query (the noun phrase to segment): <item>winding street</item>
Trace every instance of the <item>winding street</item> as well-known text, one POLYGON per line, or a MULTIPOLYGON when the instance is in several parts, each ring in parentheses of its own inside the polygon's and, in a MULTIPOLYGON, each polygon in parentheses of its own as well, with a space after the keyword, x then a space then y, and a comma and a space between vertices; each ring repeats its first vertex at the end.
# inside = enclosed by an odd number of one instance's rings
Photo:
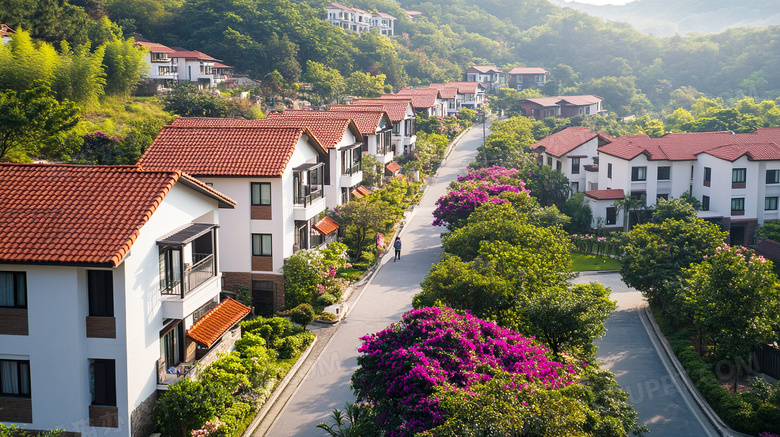
MULTIPOLYGON (((355 400, 350 388, 350 378, 357 366, 356 360, 362 336, 379 331, 399 320, 402 314, 410 309, 413 296, 420 291, 420 284, 432 264, 438 262, 443 252, 439 235, 445 230, 431 225, 436 200, 446 193, 446 186, 460 174, 465 174, 467 165, 475 159, 477 147, 482 144, 483 129, 478 125, 462 137, 427 187, 422 198, 400 233, 403 244, 401 261, 393 262, 390 250, 380 261, 380 267, 362 289, 356 291, 347 302, 349 308, 346 319, 334 326, 317 328, 318 340, 312 353, 253 433, 251 437, 324 436, 325 432, 316 428, 316 424, 323 422, 331 423, 330 416, 334 408, 344 409, 344 404, 355 400)), ((580 275, 578 282, 601 282, 612 288, 612 298, 618 301, 619 308, 607 321, 608 334, 597 344, 599 348, 598 358, 604 361, 605 367, 615 373, 618 383, 631 394, 630 402, 639 410, 640 423, 646 424, 654 436, 715 436, 692 402, 684 396, 655 347, 635 308, 643 303, 640 293, 625 286, 617 273, 580 275)))

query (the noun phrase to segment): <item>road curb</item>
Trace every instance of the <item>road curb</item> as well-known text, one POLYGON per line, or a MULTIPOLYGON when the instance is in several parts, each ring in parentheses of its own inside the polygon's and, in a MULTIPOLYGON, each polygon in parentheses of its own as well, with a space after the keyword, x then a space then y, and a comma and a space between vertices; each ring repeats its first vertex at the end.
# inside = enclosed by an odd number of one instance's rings
POLYGON ((653 317, 649 305, 638 309, 640 316, 644 318, 649 323, 652 330, 647 330, 649 335, 653 335, 658 341, 667 359, 673 366, 677 376, 700 410, 714 428, 716 429, 720 436, 727 437, 750 437, 749 435, 737 432, 728 427, 712 409, 708 403, 702 396, 677 358, 668 342, 653 317))
POLYGON ((315 336, 314 340, 302 354, 293 366, 274 390, 272 394, 266 401, 258 412, 255 417, 246 429, 241 435, 241 437, 250 437, 254 432, 273 406, 276 401, 300 368, 304 363, 314 348, 315 345, 319 337, 315 336))

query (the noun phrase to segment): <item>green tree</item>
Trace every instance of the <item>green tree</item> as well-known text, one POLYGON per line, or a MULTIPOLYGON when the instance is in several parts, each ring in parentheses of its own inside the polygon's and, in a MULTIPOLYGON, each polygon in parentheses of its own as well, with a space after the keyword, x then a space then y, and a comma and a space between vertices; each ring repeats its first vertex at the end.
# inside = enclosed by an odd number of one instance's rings
POLYGON ((481 167, 488 167, 494 165, 499 165, 509 168, 522 168, 524 164, 531 160, 528 147, 536 141, 533 132, 533 122, 528 117, 516 116, 503 121, 494 121, 491 125, 492 134, 487 139, 485 145, 478 147, 477 164, 481 167))
POLYGON ((570 189, 569 182, 563 173, 548 166, 538 165, 535 161, 531 161, 523 167, 522 173, 531 175, 526 180, 526 187, 542 206, 550 206, 555 205, 560 208, 564 207, 569 195, 570 189))
POLYGON ((383 180, 384 172, 384 166, 378 161, 374 155, 366 154, 362 156, 361 166, 363 171, 363 177, 362 184, 371 187, 376 187, 380 186, 383 180))
POLYGON ((329 425, 325 423, 319 423, 316 427, 323 430, 333 437, 368 437, 377 435, 379 433, 373 423, 374 419, 372 412, 372 408, 370 404, 366 404, 346 403, 344 412, 338 409, 333 410, 331 416, 334 425, 329 425))
POLYGON ((316 104, 323 104, 331 102, 342 96, 346 88, 346 84, 343 77, 338 70, 328 67, 320 63, 309 60, 306 64, 306 70, 303 78, 312 85, 312 90, 318 98, 316 104))
POLYGON ((34 87, 36 83, 45 83, 50 84, 53 76, 59 65, 59 57, 51 44, 45 43, 35 44, 29 32, 19 29, 12 37, 10 43, 4 45, 0 44, 0 89, 10 89, 21 93, 34 87))
POLYGON ((646 208, 646 197, 644 194, 639 198, 635 198, 629 195, 626 196, 622 199, 616 200, 614 203, 617 213, 623 217, 624 232, 628 232, 632 224, 630 219, 633 212, 636 222, 640 222, 641 218, 640 212, 646 208))
POLYGON ((713 342, 716 356, 723 359, 731 360, 735 365, 734 393, 736 392, 740 366, 738 361, 747 362, 754 347, 762 343, 774 340, 780 317, 780 290, 777 276, 772 269, 772 263, 744 248, 723 246, 718 248, 713 255, 684 271, 683 291, 684 303, 692 317, 694 326, 708 334, 713 342))
POLYGON ((75 128, 79 121, 78 108, 75 104, 66 100, 60 103, 53 97, 48 85, 39 82, 31 89, 18 93, 12 90, 0 91, 0 160, 7 159, 12 153, 18 159, 41 158, 60 159, 62 154, 66 154, 70 151, 49 148, 55 143, 59 136, 68 132, 75 128))
POLYGON ((52 87, 57 96, 58 100, 62 101, 66 99, 88 107, 96 107, 99 103, 99 99, 105 94, 106 76, 102 66, 105 50, 104 46, 98 47, 94 52, 90 52, 88 44, 78 46, 73 51, 67 43, 63 42, 61 46, 59 65, 55 72, 52 87))
POLYGON ((770 239, 776 241, 780 241, 780 220, 766 220, 763 225, 759 226, 756 230, 757 235, 762 239, 770 239))
POLYGON ((211 419, 216 412, 208 389, 202 383, 182 377, 176 384, 171 385, 167 391, 161 396, 155 407, 158 428, 164 437, 186 437, 191 435, 191 430, 201 428, 206 421, 211 419))
POLYGON ((712 256, 717 248, 721 246, 727 235, 716 225, 700 219, 692 221, 683 221, 668 219, 661 223, 650 223, 638 226, 626 234, 627 238, 624 248, 624 254, 621 259, 621 273, 623 280, 627 285, 640 291, 649 300, 665 309, 672 303, 677 293, 677 279, 683 270, 692 264, 700 262, 707 256, 712 256))
POLYGON ((189 117, 224 117, 228 116, 228 109, 225 100, 211 93, 198 91, 193 83, 182 83, 174 87, 173 92, 162 99, 164 109, 167 111, 177 115, 189 117))
POLYGON ((339 209, 336 217, 339 222, 347 227, 347 231, 354 236, 356 247, 351 248, 355 253, 355 259, 359 259, 369 243, 374 242, 374 235, 380 231, 384 231, 388 223, 393 220, 394 216, 390 207, 386 202, 369 198, 356 199, 351 201, 339 209))
POLYGON ((106 76, 106 94, 122 96, 128 96, 133 91, 148 68, 145 58, 148 51, 147 49, 134 45, 134 38, 125 39, 117 39, 106 44, 105 49, 104 61, 106 76))
POLYGON ((652 213, 650 221, 657 224, 663 223, 664 221, 668 219, 692 222, 697 219, 696 209, 688 202, 682 199, 676 199, 672 198, 667 200, 663 199, 659 199, 652 213))
POLYGON ((355 71, 349 75, 345 82, 346 86, 346 93, 358 97, 374 98, 382 95, 385 91, 385 81, 386 77, 384 74, 380 74, 373 76, 369 73, 364 73, 359 71, 355 71))
POLYGON ((291 309, 289 313, 292 321, 302 326, 305 330, 308 325, 312 323, 316 315, 316 313, 312 306, 308 303, 303 303, 291 309))
POLYGON ((575 192, 566 201, 561 209, 562 213, 570 217, 572 221, 564 228, 570 233, 576 233, 590 230, 593 220, 593 215, 589 203, 585 197, 583 192, 575 192))

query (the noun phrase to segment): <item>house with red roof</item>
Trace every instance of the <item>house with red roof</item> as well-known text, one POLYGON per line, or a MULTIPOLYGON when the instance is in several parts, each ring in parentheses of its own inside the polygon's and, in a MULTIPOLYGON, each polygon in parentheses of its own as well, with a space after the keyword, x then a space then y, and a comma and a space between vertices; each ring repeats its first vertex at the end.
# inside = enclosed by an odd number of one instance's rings
POLYGON ((746 245, 752 243, 754 228, 768 220, 779 219, 778 202, 780 195, 780 128, 763 128, 751 133, 714 132, 698 133, 671 133, 657 139, 642 135, 618 137, 599 148, 598 189, 585 192, 591 201, 594 217, 603 219, 608 227, 623 222, 614 209, 614 199, 626 196, 637 198, 645 197, 648 206, 652 206, 661 198, 678 198, 687 192, 702 202, 702 208, 697 215, 703 218, 717 222, 730 233, 730 244, 746 245))
POLYGON ((388 96, 408 96, 412 98, 413 105, 418 113, 422 113, 424 117, 429 117, 433 116, 440 117, 447 115, 447 103, 441 94, 440 89, 433 87, 423 87, 419 88, 406 88, 399 90, 397 94, 391 94, 388 96))
POLYGON ((563 96, 547 97, 527 99, 520 100, 519 105, 522 109, 525 116, 534 118, 538 120, 549 117, 562 118, 570 118, 578 115, 591 116, 603 111, 602 103, 604 98, 594 95, 582 95, 580 96, 563 96))
POLYGON ((13 29, 5 24, 0 24, 0 41, 1 39, 3 45, 7 44, 11 39, 12 35, 16 33, 13 29))
POLYGON ((234 208, 237 202, 184 173, 172 169, 144 170, 136 166, 82 166, 55 164, 0 164, 0 204, 4 205, 0 221, 0 422, 22 424, 29 430, 61 429, 74 435, 110 433, 127 437, 150 434, 156 427, 150 412, 161 390, 167 390, 167 384, 186 376, 196 361, 207 364, 215 359, 218 352, 230 348, 241 331, 231 328, 251 310, 235 301, 220 301, 222 259, 217 255, 222 214, 234 208))
POLYGON ((599 148, 611 142, 612 138, 601 132, 592 132, 586 127, 570 127, 545 138, 531 146, 531 150, 537 153, 540 164, 554 168, 562 172, 567 177, 572 192, 587 191, 598 189, 598 154, 599 148))
POLYGON ((352 107, 370 107, 374 109, 381 109, 387 113, 392 123, 392 131, 391 138, 393 150, 395 155, 402 153, 407 156, 414 152, 414 146, 416 142, 416 114, 411 97, 402 96, 391 98, 382 97, 374 99, 356 99, 351 104, 352 107))
POLYGON ((389 114, 380 106, 340 105, 332 105, 327 111, 337 114, 348 117, 355 122, 362 136, 362 152, 375 156, 380 163, 386 164, 394 159, 394 149, 392 143, 391 133, 393 129, 393 124, 390 120, 389 114))
POLYGON ((145 48, 149 51, 146 60, 149 66, 148 78, 156 82, 163 87, 170 87, 174 82, 185 81, 195 83, 202 89, 213 88, 218 84, 232 77, 234 68, 228 65, 223 64, 218 60, 199 51, 188 50, 180 47, 170 47, 141 38, 135 41, 136 46, 145 48))
POLYGON ((486 91, 492 93, 497 92, 499 88, 506 86, 507 80, 505 73, 499 68, 495 66, 472 66, 465 71, 464 76, 464 80, 467 82, 476 82, 481 83, 486 91))
POLYGON ((327 20, 333 24, 346 30, 350 30, 359 33, 375 29, 382 35, 394 36, 394 24, 396 20, 395 16, 380 12, 368 12, 362 9, 349 7, 336 3, 332 3, 326 6, 327 14, 327 20))
POLYGON ((545 86, 547 82, 547 78, 550 73, 543 68, 535 67, 517 67, 510 70, 507 74, 507 86, 508 86, 519 91, 530 88, 541 88, 545 86))
POLYGON ((457 90, 456 100, 457 98, 457 108, 466 107, 476 111, 480 111, 486 102, 486 88, 479 82, 449 82, 444 86, 451 87, 455 87, 457 90))
POLYGON ((326 177, 330 163, 328 150, 311 130, 296 124, 292 126, 239 119, 179 118, 170 125, 166 125, 138 162, 145 169, 173 168, 187 172, 238 201, 236 208, 222 215, 221 243, 219 250, 223 270, 224 288, 236 291, 241 284, 250 288, 255 307, 284 307, 284 279, 280 271, 285 259, 299 250, 317 247, 328 237, 316 229, 327 204, 325 196, 326 177))

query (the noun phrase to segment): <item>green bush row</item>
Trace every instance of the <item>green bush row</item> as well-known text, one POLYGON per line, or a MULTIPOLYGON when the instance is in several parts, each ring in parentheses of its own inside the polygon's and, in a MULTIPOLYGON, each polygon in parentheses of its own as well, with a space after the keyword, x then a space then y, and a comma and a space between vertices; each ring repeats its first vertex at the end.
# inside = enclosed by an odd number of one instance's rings
POLYGON ((284 338, 281 345, 277 350, 279 355, 277 356, 281 359, 287 359, 295 357, 308 347, 314 340, 315 336, 312 332, 307 331, 284 338))

